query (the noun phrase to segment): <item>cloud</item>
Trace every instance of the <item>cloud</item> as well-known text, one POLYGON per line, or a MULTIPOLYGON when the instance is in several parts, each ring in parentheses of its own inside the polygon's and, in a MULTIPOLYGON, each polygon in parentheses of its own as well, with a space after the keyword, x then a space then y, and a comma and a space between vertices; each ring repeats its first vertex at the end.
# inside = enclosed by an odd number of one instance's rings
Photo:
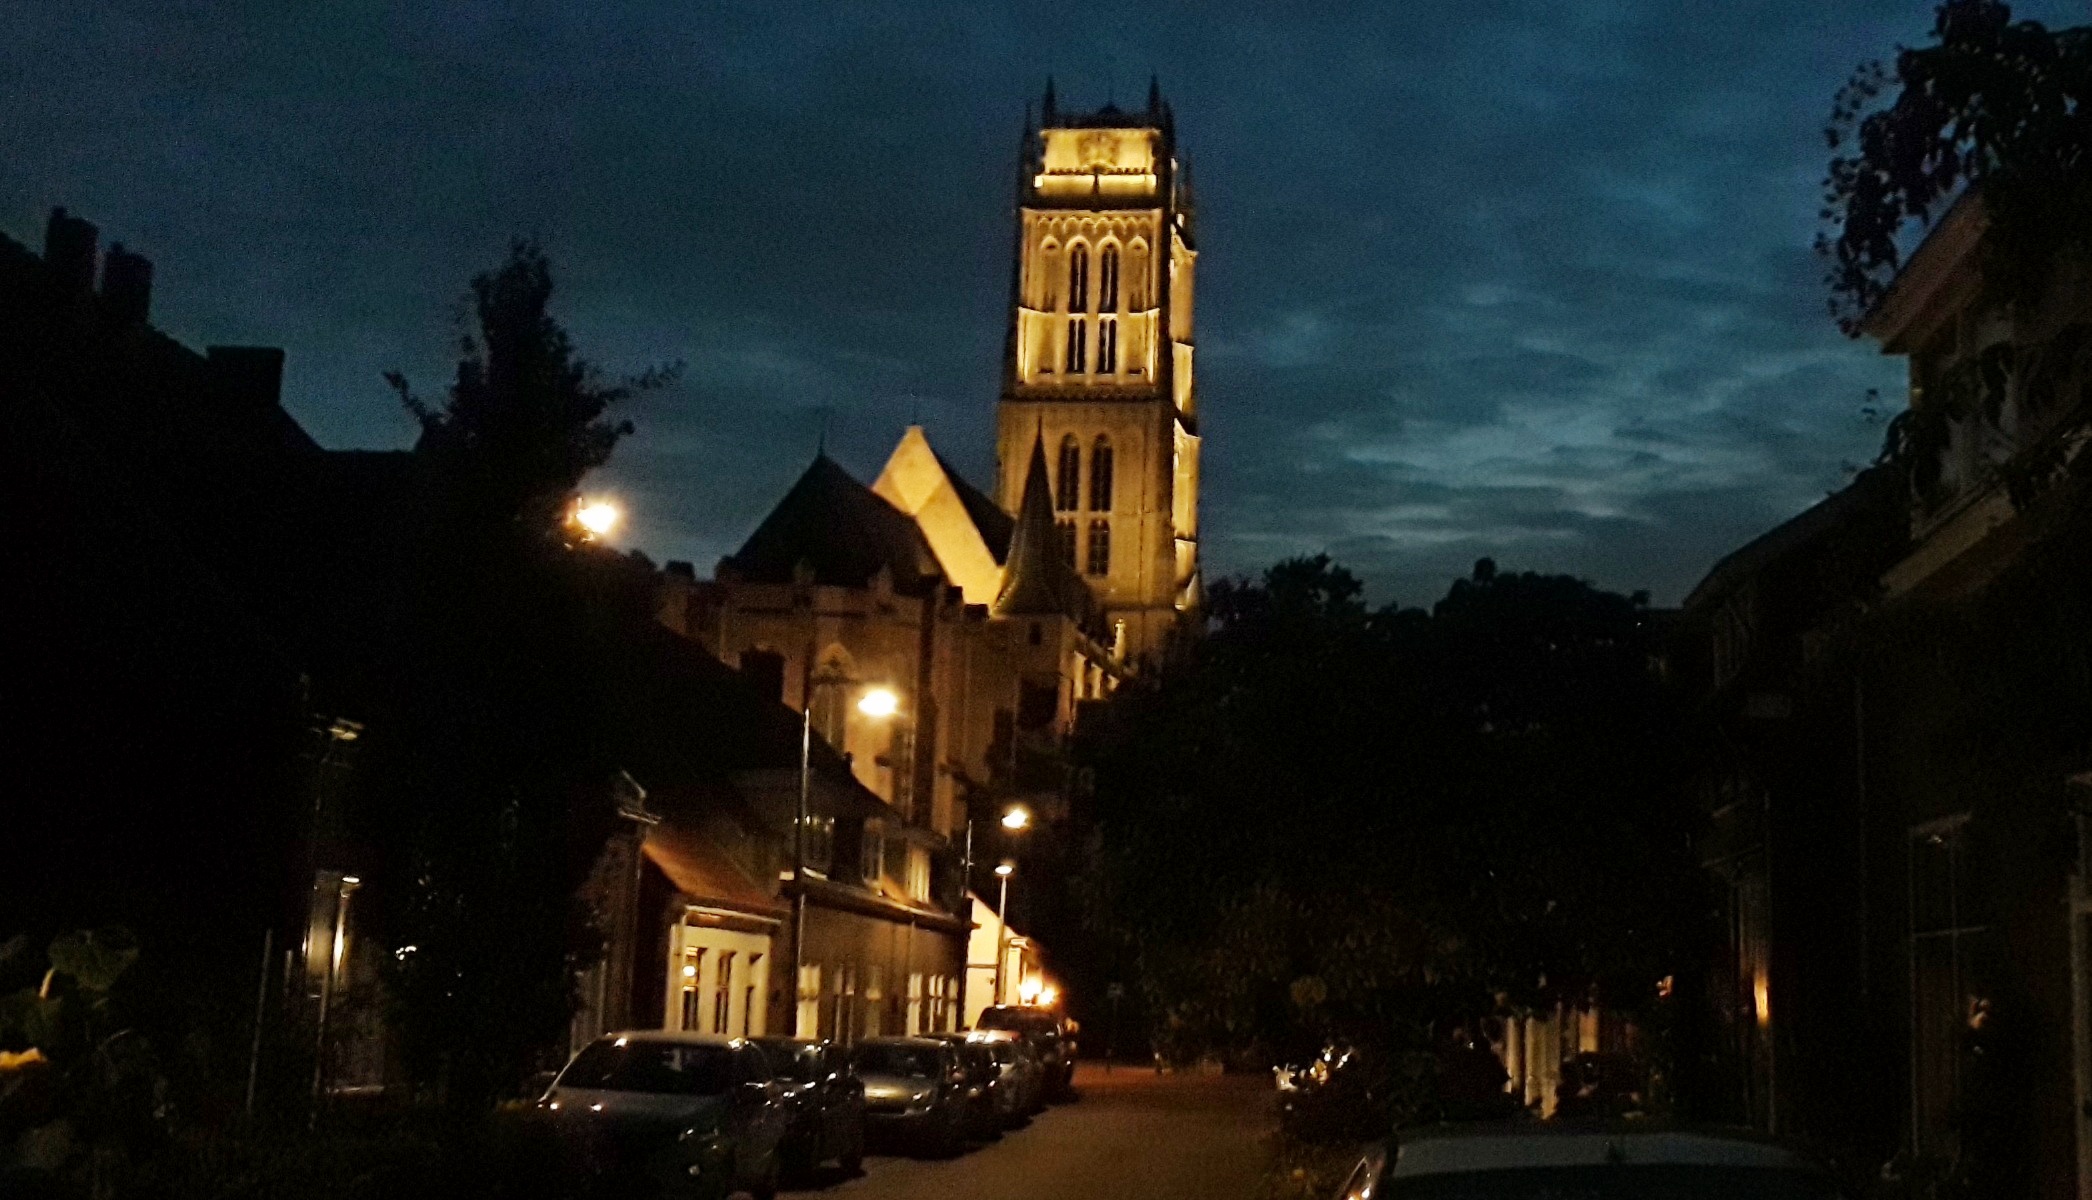
MULTIPOLYGON (((1809 250, 1828 99, 1852 65, 1923 37, 1931 6, 1914 0, 1714 6, 1633 0, 1274 6, 1231 0, 1151 5, 735 4, 452 4, 429 6, 135 3, 28 6, 0 45, 0 227, 30 235, 48 204, 67 204, 157 260, 159 321, 187 341, 285 344, 289 407, 331 445, 403 445, 412 431, 377 378, 388 367, 440 382, 457 295, 519 233, 544 237, 560 274, 556 305, 586 353, 613 370, 684 358, 685 382, 632 406, 639 428, 603 481, 630 493, 636 539, 657 557, 711 561, 737 544, 803 466, 826 414, 831 449, 867 476, 916 415, 965 469, 986 476, 1007 298, 1011 172, 1022 108, 1052 70, 1066 102, 1138 101, 1153 67, 1174 104, 1201 195, 1200 327, 1206 555, 1215 573, 1256 570, 1280 555, 1333 549, 1383 593, 1421 602, 1481 554, 1677 599, 1720 554, 1834 488, 1880 437, 1857 416, 1868 388, 1896 394, 1896 365, 1834 334, 1809 250)), ((2071 19, 2059 0, 2029 15, 2071 19)))

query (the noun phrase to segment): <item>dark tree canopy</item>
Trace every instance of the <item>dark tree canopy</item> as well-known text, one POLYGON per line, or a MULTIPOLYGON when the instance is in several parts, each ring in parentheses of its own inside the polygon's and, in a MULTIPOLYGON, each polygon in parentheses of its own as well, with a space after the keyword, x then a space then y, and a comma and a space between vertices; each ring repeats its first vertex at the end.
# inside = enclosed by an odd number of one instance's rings
POLYGON ((1900 50, 1891 69, 1878 62, 1860 67, 1837 96, 1826 133, 1832 149, 1817 249, 1827 259, 1832 313, 1845 333, 1857 336, 1863 319, 1885 295, 1904 261, 1912 232, 1938 219, 1950 203, 1979 191, 1989 224, 1983 275, 1994 297, 2017 300, 2038 296, 2060 255, 2092 249, 2092 69, 2092 28, 2048 29, 2036 21, 2014 21, 2009 6, 1996 0, 1948 0, 1937 7, 1932 46, 1900 50))
POLYGON ((1341 1027, 1368 1038, 1439 1019, 1482 1015, 1498 1002, 1539 1003, 1599 994, 1621 1008, 1651 999, 1694 906, 1683 819, 1668 787, 1666 719, 1650 664, 1655 638, 1645 604, 1567 578, 1498 571, 1485 562, 1430 611, 1367 608, 1357 579, 1323 557, 1279 563, 1259 581, 1223 581, 1211 590, 1209 634, 1180 648, 1154 679, 1122 690, 1089 743, 1101 837, 1087 883, 1094 917, 1127 947, 1150 1005, 1183 1049, 1271 1046, 1341 1027))
POLYGON ((597 369, 577 355, 565 331, 547 312, 553 286, 550 262, 537 242, 518 240, 502 266, 473 278, 467 299, 476 328, 460 320, 458 368, 446 401, 439 409, 417 396, 399 372, 386 377, 423 429, 418 451, 431 457, 488 512, 537 532, 556 527, 582 476, 607 461, 617 441, 634 430, 629 421, 613 421, 603 416, 612 405, 673 380, 677 366, 657 367, 614 384, 603 382, 597 369))

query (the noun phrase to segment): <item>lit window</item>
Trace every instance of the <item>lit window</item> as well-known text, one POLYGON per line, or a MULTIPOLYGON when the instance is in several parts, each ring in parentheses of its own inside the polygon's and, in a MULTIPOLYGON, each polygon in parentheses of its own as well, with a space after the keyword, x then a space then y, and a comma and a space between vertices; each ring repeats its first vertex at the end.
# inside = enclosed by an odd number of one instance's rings
POLYGON ((1108 438, 1101 436, 1095 442, 1091 459, 1090 510, 1098 512, 1110 512, 1113 503, 1114 465, 1114 452, 1108 438))
POLYGON ((1080 467, 1080 450, 1076 438, 1071 434, 1063 437, 1059 450, 1056 483, 1056 508, 1060 511, 1072 512, 1078 509, 1080 493, 1079 481, 1080 467))
POLYGON ((1070 248, 1068 263, 1068 312, 1081 313, 1088 311, 1088 294, 1089 260, 1086 247, 1078 245, 1070 248))
POLYGON ((912 901, 925 902, 929 900, 931 887, 931 862, 929 852, 925 847, 909 846, 907 861, 907 894, 912 901))
POLYGON ((1094 520, 1090 524, 1088 534, 1086 573, 1091 576, 1104 576, 1110 573, 1110 527, 1107 520, 1094 520))

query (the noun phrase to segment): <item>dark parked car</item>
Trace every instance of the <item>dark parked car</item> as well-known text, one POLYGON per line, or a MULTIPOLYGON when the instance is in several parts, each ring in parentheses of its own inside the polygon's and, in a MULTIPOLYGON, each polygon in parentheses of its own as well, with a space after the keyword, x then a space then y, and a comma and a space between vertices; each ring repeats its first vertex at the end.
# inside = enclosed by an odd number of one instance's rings
POLYGON ((983 1140, 999 1139, 1007 1125, 1013 1123, 1010 1107, 1012 1100, 1003 1087, 1002 1072, 991 1049, 963 1033, 938 1033, 929 1036, 952 1045, 957 1054, 966 1104, 968 1135, 983 1140))
POLYGON ((1605 1200, 1657 1200, 1672 1197, 1718 1197, 1724 1200, 1838 1200, 1832 1177, 1787 1150, 1759 1139, 1625 1124, 1610 1130, 1585 1126, 1494 1125, 1485 1123, 1398 1131, 1393 1141, 1368 1148, 1337 1192, 1335 1200, 1524 1200, 1571 1196, 1605 1200))
POLYGON ((980 1030, 1006 1030, 1022 1035, 1038 1055, 1044 1071, 1046 1093, 1050 1097, 1064 1097, 1071 1094, 1077 1048, 1072 1032, 1053 1011, 1043 1008, 1024 1006, 992 1006, 983 1010, 977 1024, 980 1030))
POLYGON ((865 1085, 866 1125, 870 1131, 901 1138, 933 1153, 955 1153, 963 1144, 968 1118, 969 1102, 958 1056, 952 1044, 937 1039, 893 1037, 868 1039, 857 1044, 850 1053, 850 1064, 865 1085))
POLYGON ((830 1042, 769 1037, 753 1039, 765 1052, 779 1081, 784 1083, 792 1120, 785 1141, 786 1172, 802 1178, 823 1162, 834 1159, 847 1173, 856 1174, 861 1168, 865 1144, 865 1088, 862 1080, 851 1070, 846 1053, 830 1042))
POLYGON ((767 1200, 778 1188, 781 1146, 790 1119, 783 1085, 773 1080, 769 1059, 752 1042, 717 1036, 661 1031, 635 1031, 604 1035, 576 1053, 538 1103, 539 1113, 580 1150, 602 1193, 720 1200, 738 1189, 767 1200))
POLYGON ((1012 1114, 1010 1124, 1018 1124, 1045 1107, 1043 1067, 1031 1046, 1021 1035, 1005 1030, 976 1031, 966 1036, 969 1040, 986 1046, 995 1059, 1002 1077, 1001 1094, 1012 1114))

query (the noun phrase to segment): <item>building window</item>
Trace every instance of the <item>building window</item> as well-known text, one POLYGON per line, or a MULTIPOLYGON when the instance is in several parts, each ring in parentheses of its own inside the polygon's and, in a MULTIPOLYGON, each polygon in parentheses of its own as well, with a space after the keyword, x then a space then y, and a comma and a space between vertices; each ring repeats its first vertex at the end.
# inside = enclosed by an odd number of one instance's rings
POLYGON ((1099 436, 1096 441, 1092 452, 1089 508, 1095 512, 1110 512, 1113 506, 1114 468, 1114 451, 1107 437, 1099 436))
POLYGON ((861 877, 867 885, 876 887, 882 874, 885 849, 883 829, 878 821, 867 821, 864 828, 861 845, 861 877))
POLYGON ((1076 564, 1076 548, 1075 525, 1073 519, 1063 519, 1057 523, 1062 560, 1072 569, 1076 564))
POLYGON ((1059 511, 1070 512, 1078 510, 1080 497, 1080 452, 1077 440, 1072 434, 1064 436, 1060 445, 1056 476, 1056 506, 1059 511))
POLYGON ((890 773, 890 803, 906 819, 913 819, 915 808, 915 731, 911 722, 896 721, 891 730, 889 748, 885 763, 890 773))
POLYGON ((742 651, 740 658, 740 670, 759 695, 767 700, 784 701, 784 657, 774 651, 752 648, 742 651))
POLYGON ((819 964, 805 964, 800 967, 797 995, 797 1021, 795 1035, 802 1039, 811 1040, 820 1036, 819 1027, 821 991, 821 969, 819 964))
POLYGON ((1086 246, 1077 245, 1070 248, 1068 262, 1068 312, 1073 313, 1083 313, 1088 311, 1089 258, 1086 246))
POLYGON ((809 869, 824 875, 830 871, 832 867, 835 821, 832 816, 810 814, 807 819, 805 843, 806 864, 809 869))
POLYGON ((1100 312, 1116 312, 1119 306, 1119 252, 1116 246, 1107 246, 1100 254, 1100 312))
POLYGON ((700 948, 687 948, 684 952, 684 959, 681 970, 682 978, 680 989, 680 1022, 678 1028, 690 1031, 698 1031, 701 1027, 699 1021, 699 991, 706 951, 700 948))
POLYGON ((1107 317, 1099 319, 1099 347, 1097 368, 1099 373, 1110 374, 1117 371, 1116 346, 1117 322, 1115 318, 1107 317))
POLYGON ((881 964, 867 965, 864 992, 864 1016, 862 1031, 864 1037, 878 1037, 883 1033, 885 996, 884 987, 884 969, 881 964))
POLYGON ((1040 276, 1042 291, 1040 307, 1042 311, 1052 311, 1057 307, 1058 299, 1056 292, 1057 274, 1055 267, 1059 249, 1057 243, 1049 237, 1041 246, 1041 267, 1040 276))
POLYGON ((910 1035, 918 1034, 925 1031, 922 1022, 924 979, 922 973, 911 973, 908 978, 903 1032, 910 1035))
POLYGON ((733 992, 733 975, 737 951, 723 951, 720 957, 715 978, 713 1000, 713 1015, 711 1033, 723 1035, 730 1032, 729 1018, 733 992))
POLYGON ((1066 369, 1069 373, 1080 373, 1087 370, 1087 357, 1086 338, 1087 324, 1083 317, 1078 316, 1069 318, 1068 327, 1066 369))
POLYGON ((758 965, 765 956, 760 952, 750 952, 745 977, 741 1036, 758 1036, 763 1031, 757 1028, 755 1017, 759 1009, 758 989, 756 981, 758 977, 758 965))
POLYGON ((918 902, 927 902, 930 898, 931 861, 929 852, 925 847, 909 846, 907 853, 907 871, 906 886, 909 899, 918 902))
POLYGON ((1988 918, 1983 865, 1967 813, 1911 828, 1909 841, 1910 953, 1913 1030, 1913 1128, 1921 1152, 1948 1153, 1954 1145, 1954 1107, 1962 1088, 1968 1033, 1979 1013, 1992 1003, 1994 940, 1988 918))
POLYGON ((1088 532, 1086 574, 1097 577, 1108 575, 1110 571, 1110 527, 1108 521, 1100 519, 1091 521, 1088 532))

